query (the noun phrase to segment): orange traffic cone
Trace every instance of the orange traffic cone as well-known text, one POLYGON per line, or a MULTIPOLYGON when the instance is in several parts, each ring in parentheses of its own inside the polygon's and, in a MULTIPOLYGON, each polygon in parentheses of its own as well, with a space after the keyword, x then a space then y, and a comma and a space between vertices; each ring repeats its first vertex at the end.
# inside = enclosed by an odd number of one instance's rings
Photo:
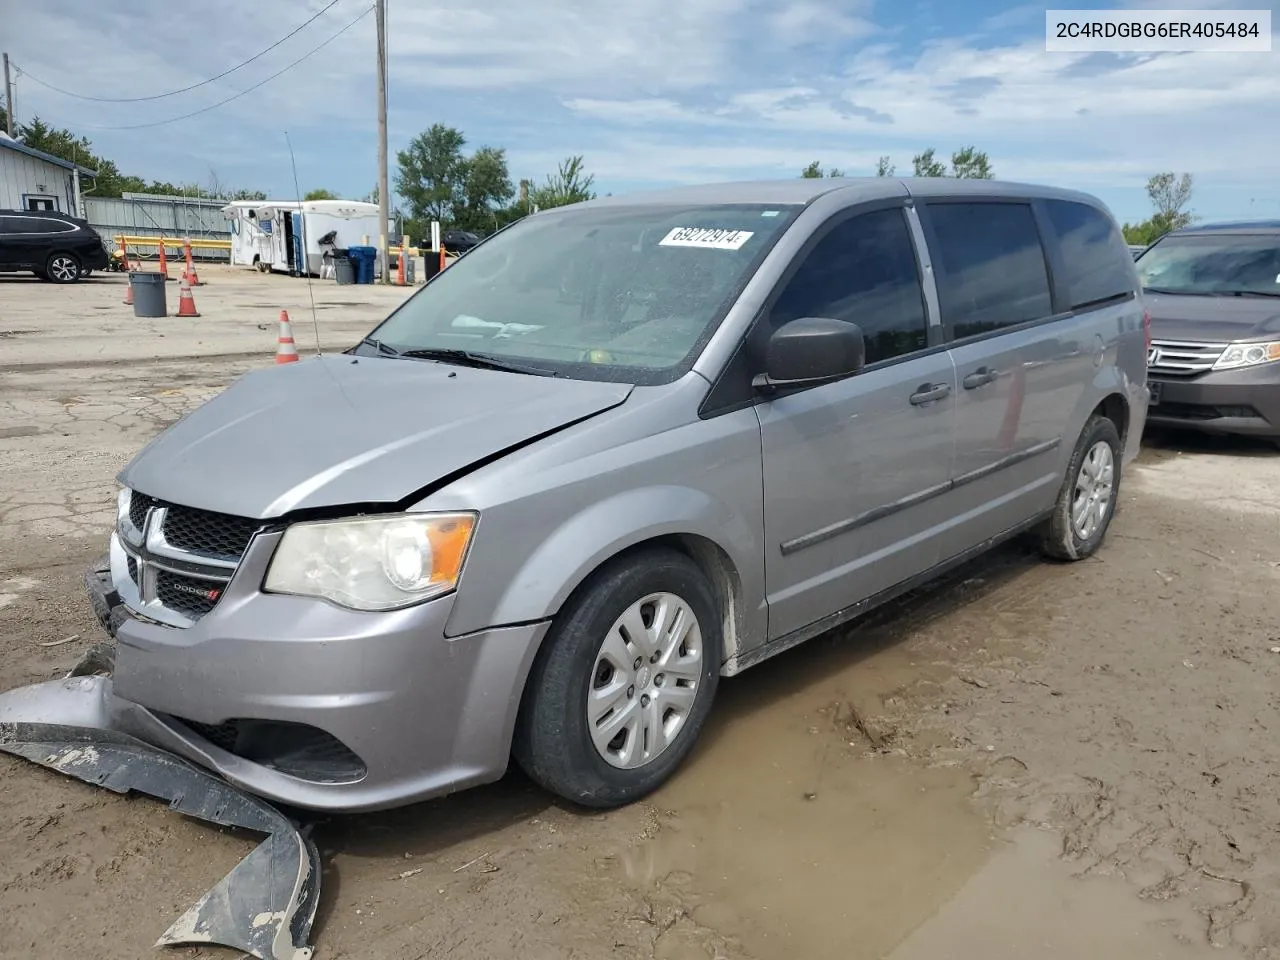
POLYGON ((134 295, 131 276, 128 276, 127 281, 127 291, 126 296, 123 302, 126 305, 134 305, 134 295))
POLYGON ((203 284, 198 278, 194 262, 190 238, 185 241, 185 255, 186 263, 184 273, 184 277, 192 288, 203 284))
POLYGON ((159 241, 158 245, 159 251, 159 266, 160 272, 164 277, 167 282, 170 279, 164 241, 163 236, 159 241))
POLYGON ((286 309, 280 312, 278 346, 275 361, 277 365, 282 364, 297 362, 299 357, 293 336, 290 322, 286 309))
POLYGON ((180 317, 188 317, 193 318, 199 316, 188 280, 184 277, 181 282, 179 307, 175 316, 180 317))

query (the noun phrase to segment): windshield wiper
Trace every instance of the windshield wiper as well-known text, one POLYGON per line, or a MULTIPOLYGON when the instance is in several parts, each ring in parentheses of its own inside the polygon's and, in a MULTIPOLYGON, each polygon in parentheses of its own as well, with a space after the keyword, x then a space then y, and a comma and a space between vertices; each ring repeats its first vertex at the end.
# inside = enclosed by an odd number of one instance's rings
POLYGON ((400 356, 399 352, 393 348, 379 340, 373 337, 366 337, 361 342, 362 345, 366 345, 374 347, 381 353, 391 356, 400 356))
POLYGON ((542 376, 559 376, 557 372, 549 369, 526 365, 501 359, 490 355, 458 349, 444 348, 422 348, 402 351, 397 355, 409 358, 431 360, 479 368, 542 376))
POLYGON ((1274 292, 1247 290, 1235 290, 1233 291, 1219 291, 1216 295, 1223 296, 1246 297, 1262 297, 1271 298, 1280 297, 1280 293, 1274 292))

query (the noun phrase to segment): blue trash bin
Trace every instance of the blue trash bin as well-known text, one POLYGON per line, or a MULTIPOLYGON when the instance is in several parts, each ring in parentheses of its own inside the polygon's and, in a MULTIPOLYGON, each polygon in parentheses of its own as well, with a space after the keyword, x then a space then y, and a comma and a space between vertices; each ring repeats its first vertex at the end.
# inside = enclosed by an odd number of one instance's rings
POLYGON ((356 268, 356 284, 371 284, 375 282, 377 248, 372 246, 353 246, 348 249, 348 255, 352 260, 356 268))

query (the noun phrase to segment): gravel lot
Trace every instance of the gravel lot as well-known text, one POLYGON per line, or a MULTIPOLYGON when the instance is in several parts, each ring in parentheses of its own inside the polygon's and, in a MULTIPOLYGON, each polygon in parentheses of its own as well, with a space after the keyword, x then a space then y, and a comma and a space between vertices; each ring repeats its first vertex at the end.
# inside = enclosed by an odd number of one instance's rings
MULTIPOLYGON (((1280 957, 1280 625, 1267 602, 1280 585, 1280 453, 1261 445, 1153 436, 1122 488, 1122 509, 1099 556, 1076 566, 1041 564, 1021 543, 1008 546, 855 628, 822 638, 725 683, 705 741, 679 775, 650 802, 602 815, 560 807, 515 773, 489 788, 387 814, 325 820, 316 829, 326 864, 316 956, 373 960, 543 958, 1004 960, 1028 958, 1280 957)), ((303 353, 315 344, 306 283, 229 268, 201 268, 197 320, 137 320, 123 303, 124 277, 104 274, 70 288, 0 275, 0 690, 60 675, 98 635, 79 582, 84 565, 103 552, 112 517, 115 472, 152 436, 250 369, 272 363, 279 309, 288 309, 303 353)), ((160 932, 257 842, 181 818, 146 798, 121 798, 6 757, 0 760, 0 958, 146 958, 160 932)), ((315 283, 317 328, 327 350, 348 347, 407 294, 404 289, 315 283)), ((190 958, 235 957, 223 950, 184 950, 190 958)))

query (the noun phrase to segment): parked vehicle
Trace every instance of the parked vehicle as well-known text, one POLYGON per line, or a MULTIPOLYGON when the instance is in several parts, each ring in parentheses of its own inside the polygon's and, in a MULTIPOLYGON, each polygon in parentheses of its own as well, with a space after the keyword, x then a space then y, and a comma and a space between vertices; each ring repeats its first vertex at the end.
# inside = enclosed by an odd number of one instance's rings
POLYGON ((469 251, 480 243, 483 238, 473 232, 455 229, 444 231, 441 239, 444 246, 448 252, 461 254, 469 251))
POLYGON ((1150 247, 1137 263, 1151 312, 1153 341, 1148 359, 1151 405, 1148 424, 1208 433, 1256 436, 1280 443, 1280 306, 1280 221, 1196 225, 1171 233, 1150 247))
POLYGON ((1132 256, 1136 261, 1147 248, 1145 246, 1138 244, 1129 244, 1128 248, 1132 256))
POLYGON ((0 210, 0 272, 30 271, 40 278, 57 283, 73 283, 97 269, 105 269, 110 263, 102 238, 85 220, 50 210, 31 211, 17 210, 0 210))
POLYGON ((990 181, 870 179, 734 184, 593 201, 529 216, 475 249, 405 302, 349 353, 252 373, 152 441, 125 469, 109 560, 88 577, 94 609, 119 638, 113 680, 53 690, 40 715, 101 716, 260 795, 303 808, 357 810, 395 806, 498 779, 512 756, 541 785, 582 805, 606 807, 639 799, 667 779, 692 749, 720 681, 851 619, 1008 538, 1032 531, 1048 557, 1076 561, 1098 550, 1117 505, 1123 466, 1136 455, 1146 409, 1144 308, 1134 266, 1112 216, 1087 194, 990 181))

